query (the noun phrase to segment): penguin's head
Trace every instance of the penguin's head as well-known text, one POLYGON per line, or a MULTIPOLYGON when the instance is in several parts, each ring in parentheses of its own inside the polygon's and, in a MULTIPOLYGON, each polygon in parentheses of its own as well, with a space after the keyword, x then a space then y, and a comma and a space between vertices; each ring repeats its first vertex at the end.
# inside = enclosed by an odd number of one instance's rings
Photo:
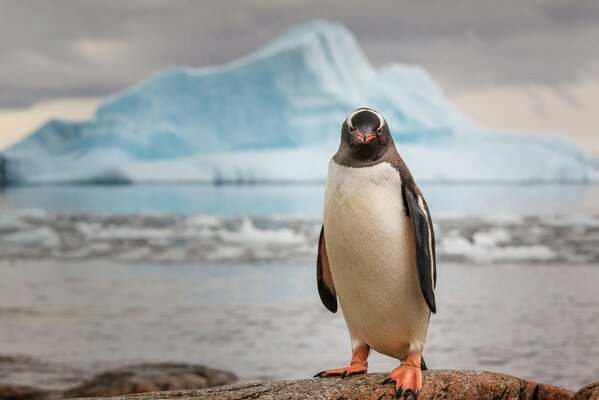
POLYGON ((355 156, 360 158, 371 157, 381 153, 386 147, 392 141, 388 125, 382 115, 373 109, 365 108, 360 108, 349 114, 342 127, 342 136, 341 140, 348 145, 351 153, 355 156))

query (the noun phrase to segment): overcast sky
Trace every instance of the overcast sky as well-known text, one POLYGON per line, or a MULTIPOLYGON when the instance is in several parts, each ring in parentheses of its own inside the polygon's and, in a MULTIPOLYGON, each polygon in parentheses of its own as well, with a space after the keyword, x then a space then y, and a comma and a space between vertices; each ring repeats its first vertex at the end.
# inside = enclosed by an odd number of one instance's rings
POLYGON ((48 118, 55 116, 81 118, 90 114, 103 96, 142 79, 151 72, 175 65, 202 66, 224 63, 249 53, 292 26, 314 18, 326 18, 343 22, 357 37, 364 51, 376 67, 394 61, 419 64, 427 69, 457 107, 481 123, 497 128, 558 132, 569 136, 599 155, 599 2, 570 0, 508 1, 417 1, 321 1, 270 0, 254 1, 187 1, 183 0, 107 1, 82 0, 64 1, 18 1, 0 0, 0 147, 15 140, 48 118))

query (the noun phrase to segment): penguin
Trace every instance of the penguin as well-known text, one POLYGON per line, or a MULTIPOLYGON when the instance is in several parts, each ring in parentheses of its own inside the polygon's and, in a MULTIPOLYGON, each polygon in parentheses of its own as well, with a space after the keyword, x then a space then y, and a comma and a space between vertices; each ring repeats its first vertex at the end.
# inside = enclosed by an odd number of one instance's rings
POLYGON ((401 361, 400 365, 391 371, 382 384, 395 382, 395 398, 412 396, 417 400, 422 384, 422 370, 427 370, 422 356, 431 313, 436 313, 435 291, 436 283, 436 264, 434 230, 428 206, 408 168, 397 151, 386 120, 379 112, 369 108, 360 108, 350 113, 342 125, 340 145, 337 152, 329 162, 324 201, 324 216, 318 244, 317 269, 317 288, 324 306, 335 314, 339 302, 351 340, 352 356, 349 366, 321 371, 314 377, 345 376, 367 373, 367 359, 371 349, 401 361))

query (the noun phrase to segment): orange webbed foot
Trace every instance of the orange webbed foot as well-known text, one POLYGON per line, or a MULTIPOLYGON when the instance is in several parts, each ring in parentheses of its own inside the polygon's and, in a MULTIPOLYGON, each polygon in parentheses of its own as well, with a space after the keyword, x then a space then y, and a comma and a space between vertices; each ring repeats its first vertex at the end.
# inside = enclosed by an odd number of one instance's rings
POLYGON ((401 365, 393 370, 389 375, 381 384, 386 384, 390 382, 395 382, 396 388, 394 398, 398 399, 403 395, 404 399, 407 399, 411 394, 415 400, 417 400, 422 386, 422 374, 420 364, 420 356, 418 356, 417 362, 415 361, 416 357, 410 357, 401 365))
POLYGON ((337 376, 344 378, 351 375, 363 374, 367 372, 367 367, 363 365, 350 365, 343 368, 339 368, 322 371, 314 375, 315 378, 337 376))
POLYGON ((334 376, 339 376, 342 378, 352 375, 363 374, 367 372, 368 364, 367 360, 369 353, 370 348, 365 345, 357 347, 353 350, 352 359, 350 363, 347 367, 333 369, 322 371, 313 376, 316 378, 327 377, 334 376))

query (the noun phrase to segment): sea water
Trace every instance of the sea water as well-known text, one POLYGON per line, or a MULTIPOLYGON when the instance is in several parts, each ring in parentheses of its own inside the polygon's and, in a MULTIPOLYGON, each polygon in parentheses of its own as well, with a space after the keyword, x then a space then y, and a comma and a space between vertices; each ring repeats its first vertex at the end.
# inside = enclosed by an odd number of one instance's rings
MULTIPOLYGON (((321 214, 323 186, 309 185, 202 186, 198 185, 68 186, 15 187, 0 192, 0 316, 0 382, 64 389, 103 369, 139 362, 167 361, 197 363, 231 371, 244 380, 304 378, 324 369, 346 365, 350 355, 349 341, 341 313, 331 314, 320 303, 316 289, 313 247, 321 214), (203 233, 211 237, 211 251, 235 248, 223 258, 176 257, 178 249, 201 251, 203 233), (302 251, 291 261, 284 256, 289 240, 302 233, 302 251), (81 253, 68 246, 83 237, 81 253), (6 256, 20 245, 28 251, 6 256), (127 245, 126 257, 113 257, 127 245), (164 246, 160 259, 155 251, 164 246), (248 255, 247 248, 261 250, 248 255)), ((438 313, 433 316, 424 357, 430 368, 492 370, 575 389, 599 377, 599 270, 593 258, 576 258, 576 250, 596 245, 599 190, 593 186, 450 185, 423 184, 422 188, 439 228, 438 313), (533 239, 556 253, 568 255, 552 258, 513 257, 514 249, 533 239), (491 263, 479 256, 495 254, 491 263)), ((398 361, 373 353, 370 371, 388 371, 398 361)))

